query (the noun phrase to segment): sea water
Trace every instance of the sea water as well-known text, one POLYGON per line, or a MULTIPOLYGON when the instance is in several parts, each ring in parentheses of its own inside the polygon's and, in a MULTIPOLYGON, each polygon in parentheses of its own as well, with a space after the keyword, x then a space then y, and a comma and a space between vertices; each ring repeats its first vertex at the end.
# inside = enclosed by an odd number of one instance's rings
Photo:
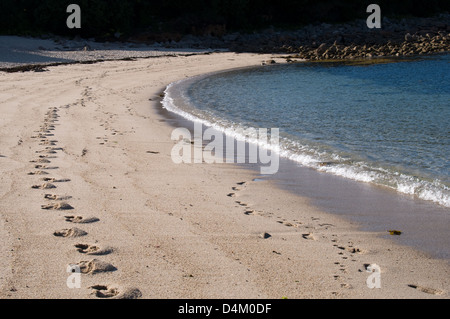
POLYGON ((236 135, 248 128, 279 128, 280 144, 276 151, 282 157, 309 168, 360 182, 381 186, 445 207, 450 207, 450 54, 417 59, 369 64, 341 63, 298 63, 242 69, 218 73, 174 83, 167 88, 164 107, 188 119, 198 121, 231 135, 236 135))

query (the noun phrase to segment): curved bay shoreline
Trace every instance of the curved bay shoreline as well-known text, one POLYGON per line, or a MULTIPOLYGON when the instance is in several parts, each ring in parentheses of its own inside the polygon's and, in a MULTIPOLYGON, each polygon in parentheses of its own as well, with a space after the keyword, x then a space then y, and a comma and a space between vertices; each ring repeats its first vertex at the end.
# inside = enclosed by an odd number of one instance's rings
POLYGON ((6 298, 283 298, 448 298, 448 264, 381 237, 379 233, 359 231, 357 225, 316 209, 306 199, 274 187, 273 183, 254 180, 259 176, 233 165, 176 165, 170 160, 172 119, 160 114, 160 91, 170 83, 191 76, 235 68, 260 65, 261 60, 274 59, 281 64, 286 59, 270 54, 213 53, 196 55, 164 55, 157 58, 99 62, 92 64, 73 63, 45 67, 46 72, 0 73, 3 121, 0 126, 1 144, 0 168, 4 187, 0 193, 2 256, 2 276, 0 280, 0 297, 6 298), (67 265, 77 263, 90 271, 82 274, 81 289, 67 289, 67 265), (366 286, 367 264, 378 263, 382 270, 382 289, 370 289, 366 286), (48 193, 66 199, 72 208, 69 212, 56 209, 44 210, 42 205, 49 201, 48 193), (38 156, 46 156, 49 165, 30 164, 38 156), (32 185, 43 187, 52 186, 42 182, 49 177, 56 189, 32 189, 32 185), (86 253, 91 247, 107 253, 95 255, 86 253), (79 218, 96 222, 71 224, 79 218), (82 237, 65 237, 58 234, 78 234, 82 237))

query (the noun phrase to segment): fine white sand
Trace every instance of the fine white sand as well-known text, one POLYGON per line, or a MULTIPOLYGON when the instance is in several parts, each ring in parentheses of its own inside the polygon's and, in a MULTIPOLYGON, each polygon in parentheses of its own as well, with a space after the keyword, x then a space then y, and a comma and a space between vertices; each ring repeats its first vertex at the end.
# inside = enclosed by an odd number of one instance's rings
POLYGON ((0 241, 0 298, 361 298, 449 298, 449 266, 447 262, 433 259, 410 248, 400 246, 376 233, 361 232, 357 225, 320 211, 309 204, 308 200, 281 190, 266 181, 253 181, 255 173, 232 164, 173 164, 170 153, 176 142, 171 140, 172 121, 159 112, 162 91, 170 82, 204 73, 260 64, 267 59, 284 60, 267 55, 224 53, 214 53, 206 55, 169 56, 131 61, 111 61, 92 64, 78 64, 49 67, 46 72, 0 73, 0 241), (369 264, 377 264, 381 270, 379 276, 381 288, 368 289, 367 280, 371 274, 366 269, 369 264), (77 265, 81 271, 79 288, 69 288, 66 281, 74 276, 67 270, 69 265, 77 265))

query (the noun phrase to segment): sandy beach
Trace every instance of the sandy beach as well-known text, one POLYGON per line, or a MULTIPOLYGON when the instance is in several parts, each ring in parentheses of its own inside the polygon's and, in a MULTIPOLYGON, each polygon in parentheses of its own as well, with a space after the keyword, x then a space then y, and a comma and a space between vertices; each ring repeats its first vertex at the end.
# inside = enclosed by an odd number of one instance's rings
POLYGON ((274 55, 224 52, 189 54, 172 52, 149 58, 135 55, 131 61, 107 61, 91 64, 72 64, 46 67, 42 72, 0 72, 0 243, 0 298, 28 299, 117 298, 171 299, 180 298, 290 298, 449 298, 449 262, 432 258, 422 252, 400 245, 375 233, 361 231, 356 223, 321 211, 303 198, 276 187, 272 182, 256 180, 258 173, 233 164, 175 164, 170 157, 175 142, 170 137, 177 121, 161 111, 161 94, 167 85, 181 79, 211 72, 258 65, 270 59, 284 64, 285 60, 274 55), (368 288, 369 265, 379 265, 380 287, 368 288), (81 270, 78 287, 71 271, 75 265, 81 270))

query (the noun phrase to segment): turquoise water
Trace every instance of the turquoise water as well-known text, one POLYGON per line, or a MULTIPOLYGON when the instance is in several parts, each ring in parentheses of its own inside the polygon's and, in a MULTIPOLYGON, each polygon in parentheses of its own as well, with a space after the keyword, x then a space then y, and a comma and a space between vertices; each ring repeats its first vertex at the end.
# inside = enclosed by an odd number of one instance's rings
POLYGON ((292 160, 301 165, 362 182, 385 186, 403 193, 450 208, 450 69, 450 55, 444 55, 408 61, 360 66, 337 63, 305 63, 262 67, 224 72, 171 85, 167 88, 164 104, 166 108, 187 118, 200 121, 230 134, 234 134, 246 128, 280 128, 280 146, 277 150, 281 156, 292 160))

